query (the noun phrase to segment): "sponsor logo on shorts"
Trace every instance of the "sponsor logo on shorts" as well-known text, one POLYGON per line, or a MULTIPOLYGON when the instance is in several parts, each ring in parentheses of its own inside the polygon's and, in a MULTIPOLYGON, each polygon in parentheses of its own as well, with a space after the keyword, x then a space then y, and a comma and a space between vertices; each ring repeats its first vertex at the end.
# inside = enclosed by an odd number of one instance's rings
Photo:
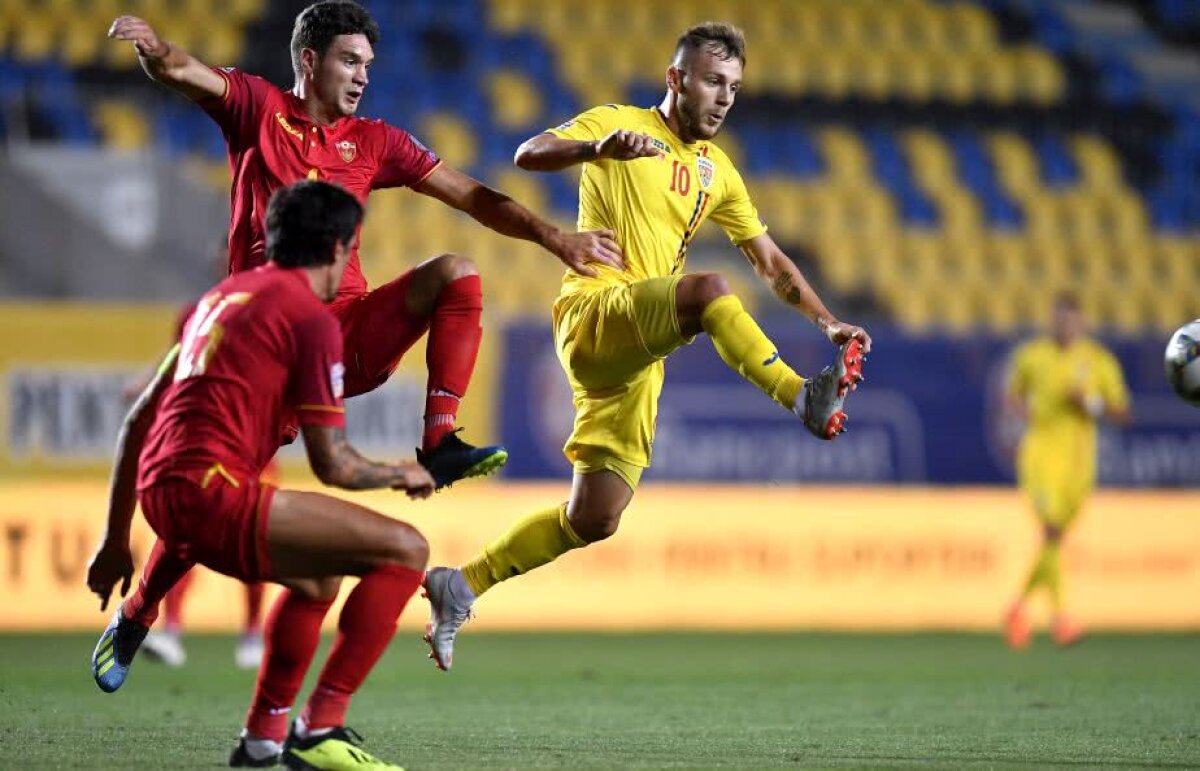
POLYGON ((339 362, 332 365, 330 371, 330 375, 331 387, 334 398, 341 399, 344 394, 344 382, 345 368, 343 363, 339 362))

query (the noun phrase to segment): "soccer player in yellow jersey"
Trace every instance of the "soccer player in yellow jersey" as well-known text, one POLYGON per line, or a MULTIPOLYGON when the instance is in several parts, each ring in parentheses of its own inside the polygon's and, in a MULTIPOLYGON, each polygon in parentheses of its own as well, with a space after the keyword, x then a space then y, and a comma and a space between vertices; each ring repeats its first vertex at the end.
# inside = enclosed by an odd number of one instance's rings
POLYGON ((797 414, 811 433, 830 440, 844 429, 843 399, 861 377, 862 356, 870 349, 870 338, 863 329, 838 321, 824 306, 792 262, 766 233, 737 170, 713 140, 736 99, 745 58, 742 32, 728 24, 706 23, 688 30, 679 40, 666 76, 668 93, 655 108, 602 105, 525 142, 516 152, 516 165, 530 171, 555 171, 583 163, 578 227, 614 230, 626 258, 623 271, 598 265, 595 277, 566 276, 552 313, 557 353, 574 392, 575 425, 563 451, 575 468, 570 500, 530 514, 459 569, 433 568, 424 583, 432 607, 427 639, 438 667, 451 667, 454 640, 476 597, 498 583, 550 562, 562 554, 613 535, 650 458, 665 357, 703 332, 708 334, 723 361, 785 408, 797 414), (718 273, 684 273, 686 250, 701 222, 712 216, 778 296, 813 322, 839 350, 833 365, 812 379, 801 378, 785 362, 718 273))
POLYGON ((1055 298, 1051 335, 1022 344, 1015 352, 1007 396, 1008 409, 1025 419, 1026 428, 1018 449, 1017 470, 1019 486, 1030 498, 1045 533, 1042 549, 1021 592, 1006 615, 1006 639, 1013 648, 1025 648, 1031 640, 1031 628, 1024 605, 1034 590, 1043 586, 1048 590, 1053 610, 1051 633, 1056 643, 1067 646, 1079 640, 1082 629, 1068 620, 1062 609, 1060 549, 1065 532, 1077 516, 1096 481, 1097 422, 1104 420, 1123 425, 1129 422, 1129 398, 1120 367, 1114 356, 1099 343, 1085 336, 1084 322, 1077 300, 1067 293, 1055 298))

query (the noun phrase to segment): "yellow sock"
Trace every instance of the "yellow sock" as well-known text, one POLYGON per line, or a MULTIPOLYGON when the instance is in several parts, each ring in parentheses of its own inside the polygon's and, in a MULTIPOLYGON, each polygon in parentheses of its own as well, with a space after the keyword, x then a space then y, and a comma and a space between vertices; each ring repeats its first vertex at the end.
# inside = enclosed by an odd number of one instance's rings
POLYGON ((530 514, 518 521, 504 534, 485 548, 479 556, 462 566, 461 571, 468 585, 477 597, 500 582, 527 572, 552 561, 568 551, 586 546, 587 542, 576 534, 566 517, 566 503, 530 514))
POLYGON ((1046 586, 1050 596, 1052 611, 1056 616, 1061 610, 1061 571, 1060 546, 1057 542, 1045 546, 1043 550, 1044 574, 1043 581, 1046 586))
POLYGON ((733 295, 725 295, 710 303, 703 312, 701 318, 702 328, 711 338, 718 353, 726 364, 788 410, 793 410, 804 380, 780 358, 775 346, 743 307, 739 299, 733 295))
POLYGON ((1060 606, 1060 553, 1059 544, 1053 543, 1045 543, 1027 581, 1023 594, 1021 599, 1026 599, 1040 586, 1045 584, 1049 592, 1053 609, 1056 613, 1060 606))

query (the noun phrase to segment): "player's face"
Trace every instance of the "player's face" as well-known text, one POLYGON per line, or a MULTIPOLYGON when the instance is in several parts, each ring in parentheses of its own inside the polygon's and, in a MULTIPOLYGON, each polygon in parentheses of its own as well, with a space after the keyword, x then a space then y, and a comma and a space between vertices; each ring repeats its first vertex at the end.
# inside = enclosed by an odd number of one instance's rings
POLYGON ((676 72, 672 89, 682 127, 690 140, 711 139, 720 131, 729 110, 733 105, 742 80, 742 66, 738 58, 722 59, 710 52, 702 50, 693 53, 682 62, 680 68, 672 67, 676 72))
POLYGON ((332 113, 342 117, 352 116, 356 113, 368 81, 368 69, 374 58, 373 48, 364 34, 337 35, 330 44, 324 55, 314 59, 313 78, 313 90, 319 102, 332 113))
POLYGON ((1072 342, 1082 336, 1085 331, 1085 324, 1083 314, 1080 309, 1064 304, 1055 305, 1053 316, 1053 336, 1058 340, 1064 343, 1072 342))

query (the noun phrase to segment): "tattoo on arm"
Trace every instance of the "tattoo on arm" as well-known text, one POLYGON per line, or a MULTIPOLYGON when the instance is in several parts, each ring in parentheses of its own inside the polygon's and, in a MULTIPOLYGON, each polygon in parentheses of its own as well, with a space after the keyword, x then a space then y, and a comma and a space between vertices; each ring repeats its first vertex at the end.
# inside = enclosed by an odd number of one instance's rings
POLYGON ((776 294, 786 301, 789 305, 800 305, 802 298, 800 290, 796 285, 791 275, 787 272, 782 272, 773 280, 772 287, 776 294))
POLYGON ((337 428, 333 430, 331 446, 331 469, 333 477, 342 488, 360 490, 390 487, 402 480, 400 469, 393 465, 373 462, 360 455, 347 441, 344 429, 337 428))

